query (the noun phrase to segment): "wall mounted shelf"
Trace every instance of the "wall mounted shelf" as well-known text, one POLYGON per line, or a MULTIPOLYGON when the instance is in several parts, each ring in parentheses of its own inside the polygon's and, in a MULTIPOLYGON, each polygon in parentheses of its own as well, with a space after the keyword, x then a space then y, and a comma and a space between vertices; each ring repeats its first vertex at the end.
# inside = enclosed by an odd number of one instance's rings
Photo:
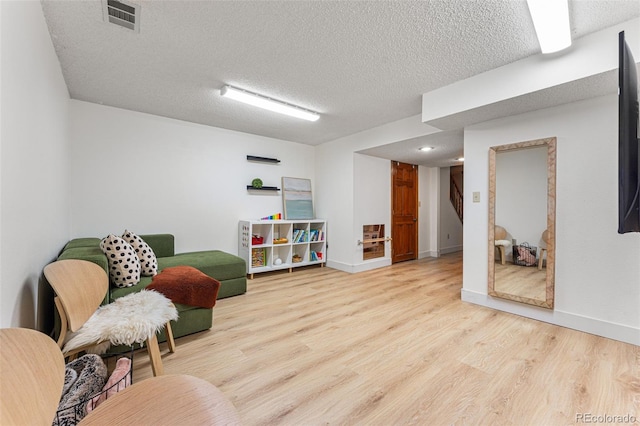
POLYGON ((273 158, 264 157, 248 155, 246 156, 248 161, 260 162, 273 163, 279 163, 280 161, 279 159, 273 158))
POLYGON ((280 188, 273 186, 263 186, 260 188, 253 187, 252 185, 247 185, 247 190, 266 191, 278 191, 281 189, 280 188))

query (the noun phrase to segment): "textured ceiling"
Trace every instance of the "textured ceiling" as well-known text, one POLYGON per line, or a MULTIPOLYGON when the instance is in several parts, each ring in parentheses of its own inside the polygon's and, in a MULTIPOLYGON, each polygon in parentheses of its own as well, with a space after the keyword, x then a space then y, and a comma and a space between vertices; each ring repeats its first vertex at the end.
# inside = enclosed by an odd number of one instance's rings
POLYGON ((359 153, 406 163, 423 165, 431 167, 448 167, 461 164, 457 159, 463 156, 463 141, 464 131, 461 129, 440 132, 363 150, 359 153), (418 150, 423 147, 431 147, 435 150, 425 152, 418 150))
MULTIPOLYGON (((421 113, 421 94, 540 52, 525 0, 350 1, 133 1, 141 6, 140 33, 103 22, 101 0, 61 1, 43 0, 43 10, 71 98, 208 125, 313 145, 318 144, 421 113), (218 91, 226 83, 320 112, 321 119, 313 123, 282 116, 221 98, 218 91)), ((574 0, 569 4, 574 39, 640 15, 640 2, 623 0, 601 1, 574 0)), ((469 116, 450 119, 449 126, 457 126, 469 116)), ((477 110, 472 117, 483 117, 477 110)), ((439 139, 453 143, 446 136, 439 139)))

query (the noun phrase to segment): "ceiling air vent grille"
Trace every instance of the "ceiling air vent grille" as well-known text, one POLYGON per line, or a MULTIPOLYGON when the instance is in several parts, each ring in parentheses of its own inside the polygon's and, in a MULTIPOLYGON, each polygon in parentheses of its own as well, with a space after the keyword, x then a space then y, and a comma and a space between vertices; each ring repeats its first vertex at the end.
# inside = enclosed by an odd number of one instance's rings
POLYGON ((114 0, 103 0, 103 7, 104 21, 115 24, 134 31, 139 32, 140 6, 129 2, 114 0))

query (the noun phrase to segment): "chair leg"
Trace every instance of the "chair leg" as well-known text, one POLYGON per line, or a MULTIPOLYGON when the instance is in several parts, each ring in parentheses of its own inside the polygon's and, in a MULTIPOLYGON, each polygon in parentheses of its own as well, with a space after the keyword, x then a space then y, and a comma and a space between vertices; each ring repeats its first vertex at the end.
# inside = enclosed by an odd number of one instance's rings
POLYGON ((163 366, 157 338, 155 334, 148 339, 147 340, 147 350, 150 358, 153 374, 155 376, 159 376, 164 374, 163 366))
POLYGON ((546 249, 542 248, 544 249, 541 249, 540 255, 538 263, 538 270, 542 270, 543 260, 544 253, 546 252, 546 249))
POLYGON ((504 265, 505 265, 505 250, 504 246, 498 246, 499 250, 501 259, 501 264, 504 265))
POLYGON ((165 333, 167 338, 167 342, 169 350, 171 353, 175 353, 175 342, 170 322, 167 322, 165 326, 165 333))

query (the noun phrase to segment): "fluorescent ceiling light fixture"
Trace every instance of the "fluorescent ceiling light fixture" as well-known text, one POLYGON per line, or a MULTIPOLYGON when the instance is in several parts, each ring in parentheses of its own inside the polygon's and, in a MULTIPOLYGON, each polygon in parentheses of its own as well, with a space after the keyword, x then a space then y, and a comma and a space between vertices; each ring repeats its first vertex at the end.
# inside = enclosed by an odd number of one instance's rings
POLYGON ((435 148, 431 147, 423 147, 419 148, 420 151, 424 151, 424 152, 433 150, 435 148))
POLYGON ((272 99, 268 97, 231 86, 225 84, 220 92, 222 96, 261 108, 310 121, 314 121, 318 120, 320 116, 318 113, 284 102, 272 99))
POLYGON ((570 24, 569 19, 568 0, 527 0, 529 9, 534 25, 539 43, 543 54, 556 52, 569 47, 571 43, 570 24))

